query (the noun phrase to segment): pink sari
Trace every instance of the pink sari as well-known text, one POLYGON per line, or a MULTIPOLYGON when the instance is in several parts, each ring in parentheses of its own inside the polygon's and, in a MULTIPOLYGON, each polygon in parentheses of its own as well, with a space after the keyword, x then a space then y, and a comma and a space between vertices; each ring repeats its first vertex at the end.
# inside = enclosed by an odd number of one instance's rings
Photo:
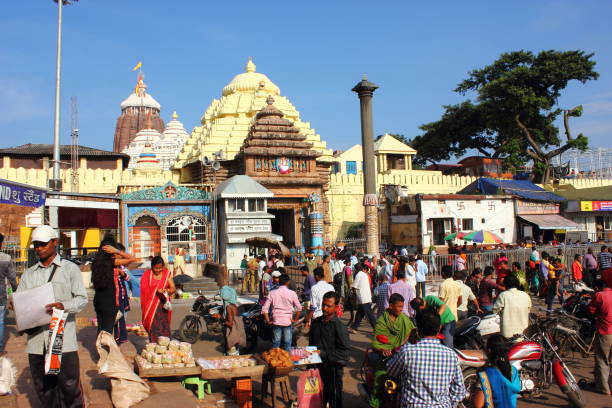
MULTIPOLYGON (((159 305, 163 299, 163 296, 157 293, 157 289, 164 289, 169 288, 169 281, 171 274, 168 270, 164 268, 161 279, 157 280, 153 278, 153 273, 151 270, 147 270, 143 275, 141 279, 141 299, 142 319, 142 323, 146 331, 150 332, 155 315, 159 305)), ((171 319, 171 311, 168 311, 168 318, 171 319)))

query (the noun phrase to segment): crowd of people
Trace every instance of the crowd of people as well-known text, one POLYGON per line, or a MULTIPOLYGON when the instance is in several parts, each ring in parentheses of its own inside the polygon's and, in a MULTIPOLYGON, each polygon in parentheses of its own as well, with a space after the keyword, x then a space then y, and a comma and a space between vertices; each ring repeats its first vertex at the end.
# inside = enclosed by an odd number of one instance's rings
MULTIPOLYGON (((359 251, 333 250, 326 254, 307 253, 300 257, 302 284, 301 300, 296 283, 288 274, 281 254, 244 260, 243 291, 258 293, 264 319, 273 329, 273 346, 289 349, 293 343, 293 327, 303 314, 310 345, 318 348, 323 362, 319 368, 324 386, 324 401, 331 407, 342 407, 344 369, 348 363, 351 346, 350 335, 358 332, 365 317, 371 328, 371 347, 380 357, 375 363, 374 383, 369 403, 373 407, 381 406, 386 380, 392 379, 399 385, 400 407, 427 406, 454 407, 467 396, 458 359, 453 349, 455 324, 471 315, 487 312, 500 314, 501 333, 488 337, 485 348, 489 359, 488 366, 479 372, 479 388, 470 396, 476 407, 493 406, 514 407, 520 386, 517 373, 507 360, 509 341, 523 334, 528 325, 533 296, 543 296, 550 312, 556 298, 563 303, 563 278, 593 286, 596 290, 588 310, 597 321, 597 339, 595 343, 595 385, 598 391, 610 395, 609 366, 612 343, 612 253, 604 246, 596 257, 590 247, 584 256, 576 256, 571 266, 564 265, 561 254, 540 253, 534 246, 529 262, 523 267, 500 253, 491 265, 469 271, 454 264, 442 265, 440 272, 443 279, 437 290, 432 284, 432 267, 421 254, 411 254, 406 250, 378 256, 365 256, 359 251), (346 311, 349 321, 341 320, 346 311)), ((44 360, 48 331, 42 327, 27 331, 27 350, 33 384, 41 401, 69 402, 74 407, 83 406, 77 349, 75 315, 84 308, 88 300, 80 270, 75 264, 60 257, 57 252, 58 233, 47 225, 34 229, 32 239, 39 261, 25 271, 16 288, 15 270, 0 256, 0 273, 17 292, 37 287, 49 282, 53 284, 56 301, 45 306, 50 314, 56 308, 69 313, 64 328, 64 341, 60 375, 45 375, 44 360)), ((98 322, 98 330, 112 333, 118 343, 125 342, 125 316, 129 311, 127 284, 131 278, 125 267, 135 260, 119 243, 106 237, 92 265, 92 280, 95 292, 93 302, 98 322)), ((172 308, 170 300, 176 291, 171 274, 162 257, 154 257, 141 279, 142 321, 151 341, 170 334, 172 308)), ((244 328, 237 310, 237 291, 225 283, 221 289, 226 343, 233 349, 243 344, 244 328)), ((0 295, 0 308, 8 303, 0 295)))

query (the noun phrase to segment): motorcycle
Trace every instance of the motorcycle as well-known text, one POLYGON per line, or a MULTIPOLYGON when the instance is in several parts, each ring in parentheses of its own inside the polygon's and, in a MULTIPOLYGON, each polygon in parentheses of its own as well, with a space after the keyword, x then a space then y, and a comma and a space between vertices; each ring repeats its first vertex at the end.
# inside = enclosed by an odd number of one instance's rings
POLYGON ((192 306, 191 313, 185 316, 179 325, 178 334, 182 341, 188 342, 192 344, 196 343, 200 338, 201 333, 204 332, 211 336, 215 336, 222 333, 223 325, 221 318, 222 303, 220 298, 217 294, 212 300, 207 298, 199 291, 199 295, 192 306))
MULTIPOLYGON (((538 396, 554 382, 559 386, 573 406, 577 408, 582 408, 586 406, 583 394, 575 378, 557 351, 553 338, 553 333, 559 322, 559 317, 552 317, 538 320, 532 336, 517 342, 510 347, 508 357, 511 365, 518 370, 521 381, 521 394, 528 398, 532 398, 538 396)), ((485 365, 487 361, 485 353, 479 350, 459 350, 455 349, 463 370, 463 376, 468 395, 463 404, 467 407, 471 406, 471 397, 475 389, 478 377, 477 370, 485 365)))
MULTIPOLYGON (((386 363, 386 361, 391 357, 382 357, 378 352, 371 348, 365 350, 364 360, 360 369, 360 374, 362 382, 357 385, 358 391, 361 397, 369 404, 374 385, 374 374, 379 361, 381 360, 386 363)), ((400 408, 400 402, 399 383, 388 378, 385 382, 385 391, 381 397, 380 405, 378 406, 388 408, 400 408)))
POLYGON ((492 334, 500 332, 500 317, 496 314, 489 314, 482 316, 470 316, 469 318, 459 321, 454 332, 454 347, 460 349, 474 349, 479 350, 484 348, 484 344, 486 341, 486 337, 492 334))
MULTIPOLYGON (((262 305, 258 303, 254 303, 253 305, 241 314, 243 320, 247 341, 247 348, 248 352, 253 352, 255 351, 260 340, 272 342, 273 338, 273 334, 272 325, 266 323, 262 310, 262 305)), ((302 314, 296 323, 292 325, 292 347, 297 346, 297 340, 300 334, 304 319, 304 315, 302 314)))

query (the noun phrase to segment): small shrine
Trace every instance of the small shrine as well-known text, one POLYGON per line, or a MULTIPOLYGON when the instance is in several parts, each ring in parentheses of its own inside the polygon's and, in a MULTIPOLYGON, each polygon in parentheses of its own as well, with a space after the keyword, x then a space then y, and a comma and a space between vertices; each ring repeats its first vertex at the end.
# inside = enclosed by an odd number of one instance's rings
POLYGON ((212 244, 211 197, 210 192, 176 185, 171 181, 163 186, 135 191, 121 195, 122 203, 121 220, 122 236, 127 237, 127 247, 137 258, 144 260, 151 256, 160 255, 172 265, 175 253, 185 253, 186 268, 185 273, 194 277, 200 274, 200 261, 212 258, 214 249, 212 244))

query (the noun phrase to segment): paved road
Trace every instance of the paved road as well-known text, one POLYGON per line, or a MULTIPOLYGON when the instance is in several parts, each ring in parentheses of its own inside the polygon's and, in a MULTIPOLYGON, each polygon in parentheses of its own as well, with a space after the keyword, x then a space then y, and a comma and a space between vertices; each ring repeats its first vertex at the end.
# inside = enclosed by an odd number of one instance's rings
MULTIPOLYGON (((81 376, 85 393, 91 408, 112 407, 108 393, 109 387, 108 381, 97 374, 95 343, 96 330, 92 327, 80 328, 78 335, 80 347, 79 353, 81 361, 81 376)), ((363 359, 364 352, 370 343, 371 329, 365 321, 359 332, 350 336, 353 346, 349 366, 345 368, 344 381, 344 406, 354 408, 367 408, 367 404, 358 396, 357 387, 359 380, 359 368, 363 359)), ((167 406, 204 407, 214 398, 222 398, 219 393, 209 397, 200 403, 175 380, 150 381, 154 394, 137 407, 144 408, 151 407, 158 408, 167 406)), ((10 339, 6 349, 18 369, 17 404, 12 406, 25 407, 41 407, 34 395, 25 357, 25 338, 16 336, 12 320, 8 318, 10 339)), ((545 392, 542 398, 534 401, 519 401, 518 407, 535 407, 544 408, 569 406, 558 387, 554 386, 545 392)), ((204 338, 193 346, 195 356, 210 356, 221 355, 221 338, 204 338)), ((575 375, 579 378, 593 379, 593 359, 576 359, 569 362, 575 375)), ((144 345, 144 340, 130 333, 130 342, 121 347, 129 362, 144 345)), ((588 407, 612 407, 612 401, 609 397, 585 391, 588 407)), ((190 304, 175 304, 173 310, 172 329, 176 330, 180 322, 190 308, 190 304)), ((138 301, 132 301, 133 310, 128 314, 128 322, 139 321, 140 311, 138 301)), ((213 391, 225 391, 227 384, 223 381, 215 381, 213 385, 213 391)), ((94 317, 93 307, 91 301, 80 317, 94 317)), ((299 372, 295 372, 291 375, 292 389, 296 389, 299 372)), ((259 397, 260 383, 255 379, 254 384, 255 395, 259 397)), ((255 403, 255 407, 267 407, 271 405, 269 398, 266 404, 255 403)), ((306 337, 300 337, 298 345, 306 345, 306 337)), ((9 406, 6 400, 0 399, 0 406, 9 406)), ((262 344, 259 348, 264 349, 270 345, 262 344)))

